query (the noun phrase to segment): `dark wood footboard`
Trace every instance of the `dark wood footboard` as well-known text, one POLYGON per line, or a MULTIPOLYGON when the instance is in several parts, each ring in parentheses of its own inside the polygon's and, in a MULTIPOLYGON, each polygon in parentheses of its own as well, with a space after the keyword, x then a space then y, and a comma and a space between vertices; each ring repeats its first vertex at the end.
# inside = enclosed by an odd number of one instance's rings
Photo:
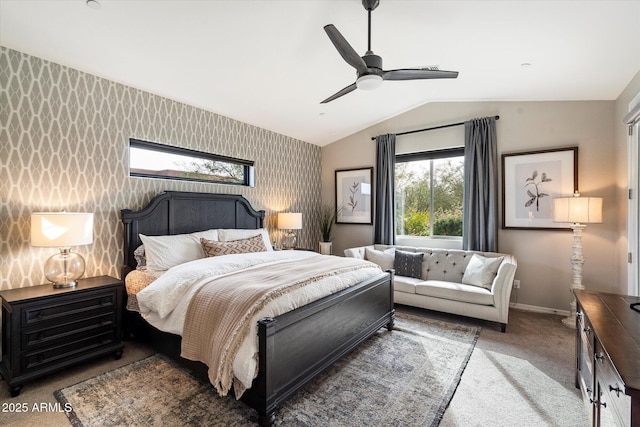
POLYGON ((260 320, 258 325, 259 345, 259 373, 252 386, 241 399, 258 411, 260 425, 269 426, 274 422, 277 406, 344 355, 352 350, 382 327, 392 328, 394 319, 392 273, 387 273, 343 291, 273 319, 269 318, 260 320))

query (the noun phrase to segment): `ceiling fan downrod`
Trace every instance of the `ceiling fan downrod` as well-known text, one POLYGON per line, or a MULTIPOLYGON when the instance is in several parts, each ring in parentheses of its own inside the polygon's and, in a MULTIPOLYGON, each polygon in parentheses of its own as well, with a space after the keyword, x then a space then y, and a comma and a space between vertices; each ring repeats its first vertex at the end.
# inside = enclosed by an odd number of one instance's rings
POLYGON ((362 0, 362 4, 368 13, 368 42, 367 55, 373 53, 371 47, 371 38, 372 16, 372 11, 376 9, 379 4, 379 0, 362 0))

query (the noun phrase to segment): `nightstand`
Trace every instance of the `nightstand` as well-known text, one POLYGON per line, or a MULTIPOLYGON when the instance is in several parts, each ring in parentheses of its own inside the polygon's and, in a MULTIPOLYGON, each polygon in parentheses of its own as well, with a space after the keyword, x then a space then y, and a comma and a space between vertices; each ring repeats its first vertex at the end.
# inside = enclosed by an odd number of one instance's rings
POLYGON ((118 360, 123 353, 122 334, 122 323, 124 282, 108 275, 77 280, 79 284, 74 288, 54 289, 51 284, 1 291, 2 309, 2 359, 0 363, 0 373, 7 383, 12 397, 18 396, 24 383, 87 360, 113 353, 118 360))

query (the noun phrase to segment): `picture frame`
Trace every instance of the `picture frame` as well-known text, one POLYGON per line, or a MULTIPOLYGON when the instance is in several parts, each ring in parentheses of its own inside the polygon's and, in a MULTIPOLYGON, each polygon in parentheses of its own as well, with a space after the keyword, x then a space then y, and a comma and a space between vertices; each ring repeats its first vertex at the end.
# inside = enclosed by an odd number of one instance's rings
POLYGON ((567 147, 563 148, 502 154, 502 229, 539 230, 571 230, 566 223, 553 223, 553 198, 570 196, 578 190, 578 147, 567 147))
POLYGON ((336 220, 336 224, 373 224, 373 167, 365 167, 354 169, 341 169, 335 171, 336 220))

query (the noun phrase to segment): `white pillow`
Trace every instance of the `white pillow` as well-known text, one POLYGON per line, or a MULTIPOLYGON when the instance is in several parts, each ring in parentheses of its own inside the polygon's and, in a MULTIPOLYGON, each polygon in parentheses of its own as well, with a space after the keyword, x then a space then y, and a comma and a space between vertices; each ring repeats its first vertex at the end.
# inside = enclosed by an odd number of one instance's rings
POLYGON ((218 229, 218 240, 224 242, 236 240, 245 239, 258 235, 262 235, 263 240, 268 252, 269 251, 273 251, 273 247, 270 241, 268 231, 265 227, 260 229, 218 229))
POLYGON ((146 258, 146 266, 148 270, 155 271, 163 271, 180 264, 205 257, 200 241, 200 237, 209 240, 218 240, 218 235, 217 230, 207 230, 205 231, 188 234, 157 236, 147 236, 140 233, 140 238, 143 244, 146 258))
POLYGON ((504 258, 503 256, 499 257, 484 257, 474 253, 466 268, 461 283, 481 287, 491 290, 493 281, 504 258))
POLYGON ((378 265, 385 271, 394 268, 395 248, 390 248, 382 251, 369 248, 365 248, 365 259, 370 261, 378 265))

